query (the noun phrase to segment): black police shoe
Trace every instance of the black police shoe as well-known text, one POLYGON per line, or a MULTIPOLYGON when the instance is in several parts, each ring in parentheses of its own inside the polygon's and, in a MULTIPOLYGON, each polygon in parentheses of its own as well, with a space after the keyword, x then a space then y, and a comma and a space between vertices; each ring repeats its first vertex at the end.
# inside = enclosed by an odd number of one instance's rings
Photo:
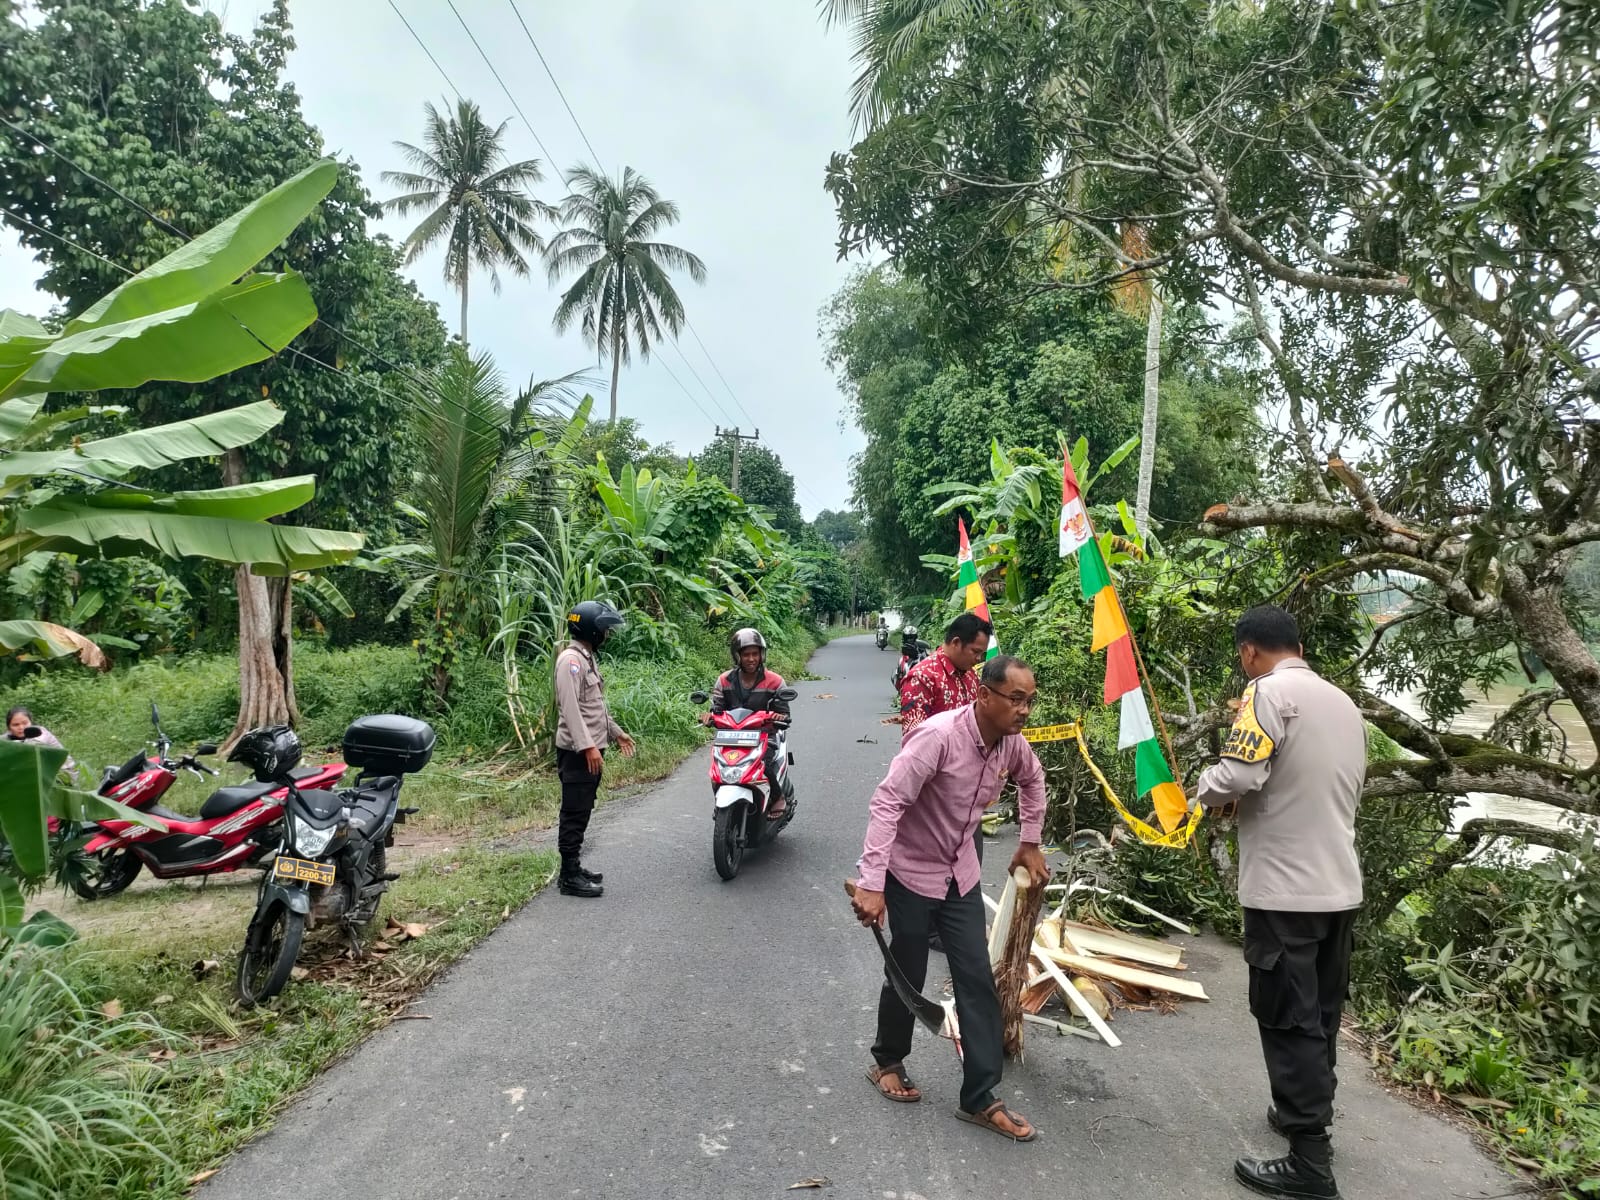
POLYGON ((559 877, 558 888, 561 894, 583 898, 597 898, 603 896, 603 888, 600 883, 588 877, 575 862, 564 863, 559 877))
POLYGON ((580 863, 576 869, 575 873, 579 876, 597 885, 603 883, 603 873, 591 871, 584 867, 580 863))
POLYGON ((1235 1162, 1235 1176, 1241 1184, 1263 1195, 1284 1200, 1340 1200, 1338 1188, 1330 1167, 1330 1146, 1328 1136, 1314 1137, 1298 1135, 1292 1139, 1290 1154, 1276 1159, 1241 1159, 1235 1162))
MULTIPOLYGON (((1274 1132, 1287 1139, 1294 1136, 1283 1126, 1277 1108, 1273 1105, 1267 1109, 1267 1123, 1274 1132)), ((1334 1160, 1335 1152, 1330 1141, 1328 1152, 1328 1158, 1330 1163, 1334 1160)))

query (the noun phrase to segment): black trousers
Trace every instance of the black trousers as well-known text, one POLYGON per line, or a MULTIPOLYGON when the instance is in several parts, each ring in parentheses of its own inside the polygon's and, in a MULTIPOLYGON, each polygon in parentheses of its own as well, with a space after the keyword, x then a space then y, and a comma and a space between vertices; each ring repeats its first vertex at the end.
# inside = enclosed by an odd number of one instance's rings
MULTIPOLYGON (((912 986, 922 989, 927 977, 929 929, 938 928, 953 981, 964 1055, 964 1075, 960 1104, 967 1112, 979 1112, 993 1103, 1003 1068, 1003 1031, 1000 1005, 988 954, 981 883, 962 897, 953 883, 944 899, 931 899, 910 891, 891 874, 886 878, 885 893, 891 953, 912 986)), ((915 1019, 886 978, 880 995, 877 1036, 871 1052, 880 1066, 903 1062, 911 1051, 915 1019)))
POLYGON ((556 752, 558 776, 561 782, 561 802, 558 825, 557 845, 562 861, 576 863, 580 856, 586 831, 595 806, 601 775, 589 773, 584 753, 558 748, 556 752))
POLYGON ((1317 1135, 1326 1131, 1333 1119, 1338 1037, 1343 1004, 1347 996, 1357 910, 1317 913, 1244 909, 1244 955, 1249 967, 1250 1010, 1257 1019, 1273 1101, 1285 1132, 1317 1135))

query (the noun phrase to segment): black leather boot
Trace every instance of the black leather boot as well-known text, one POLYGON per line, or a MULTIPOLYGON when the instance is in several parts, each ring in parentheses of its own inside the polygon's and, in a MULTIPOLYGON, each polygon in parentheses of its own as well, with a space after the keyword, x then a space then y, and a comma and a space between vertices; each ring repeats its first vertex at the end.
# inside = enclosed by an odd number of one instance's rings
MULTIPOLYGON (((1267 1121, 1270 1128, 1281 1137, 1292 1138, 1292 1134, 1282 1125, 1281 1119, 1274 1104, 1267 1109, 1267 1121)), ((1335 1153, 1330 1140, 1329 1151, 1329 1163, 1333 1161, 1335 1153)))
POLYGON ((577 859, 563 859, 558 884, 560 894, 584 898, 597 898, 603 896, 603 888, 600 883, 588 877, 582 870, 577 859))
POLYGON ((1290 1154, 1278 1159, 1239 1159, 1235 1165, 1235 1176, 1241 1184, 1263 1195, 1288 1200, 1340 1200, 1337 1185, 1331 1170, 1331 1145, 1327 1135, 1294 1134, 1291 1140, 1290 1154))
POLYGON ((591 871, 583 867, 580 861, 576 869, 576 873, 591 882, 598 885, 603 883, 603 873, 591 871))

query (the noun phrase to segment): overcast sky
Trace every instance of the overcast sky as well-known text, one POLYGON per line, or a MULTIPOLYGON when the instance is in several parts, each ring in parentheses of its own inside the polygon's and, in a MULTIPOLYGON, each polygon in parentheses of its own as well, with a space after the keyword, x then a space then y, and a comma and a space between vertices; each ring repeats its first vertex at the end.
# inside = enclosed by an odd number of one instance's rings
MULTIPOLYGON (((733 390, 733 399, 689 332, 681 344, 693 371, 672 347, 623 371, 620 414, 641 419, 645 436, 692 453, 709 442, 715 424, 755 426, 797 478, 797 501, 808 516, 848 501, 848 457, 862 445, 855 428, 840 429, 841 398, 821 358, 816 314, 849 269, 836 261, 834 210, 821 185, 829 154, 849 146, 849 45, 844 32, 824 29, 812 0, 610 0, 594 4, 517 0, 517 6, 607 172, 632 165, 682 208, 682 222, 663 237, 697 253, 709 267, 707 284, 679 283, 690 321, 733 390)), ((453 102, 451 89, 386 0, 290 0, 298 46, 288 72, 331 153, 355 160, 369 189, 382 199, 381 171, 403 167, 393 141, 421 142, 424 101, 453 102)), ((513 158, 535 157, 565 169, 591 157, 506 0, 454 0, 457 8, 534 128, 525 125, 445 0, 394 0, 454 84, 493 121, 511 118, 506 144, 513 158)), ((550 326, 556 295, 540 272, 525 281, 506 276, 501 296, 492 296, 486 277, 474 277, 469 329, 474 347, 490 349, 513 384, 596 366, 576 331, 558 338, 550 326)), ((32 288, 38 268, 7 231, 0 230, 0 306, 41 313, 52 302, 32 288)), ((414 278, 455 332, 460 302, 442 281, 440 259, 435 255, 415 263, 414 278)), ((266 4, 259 0, 205 0, 232 32, 245 32, 266 4)), ((547 169, 541 197, 555 203, 565 193, 554 169, 547 169)), ((390 219, 382 229, 402 239, 410 224, 390 219)), ((605 385, 595 386, 603 412, 605 385)))

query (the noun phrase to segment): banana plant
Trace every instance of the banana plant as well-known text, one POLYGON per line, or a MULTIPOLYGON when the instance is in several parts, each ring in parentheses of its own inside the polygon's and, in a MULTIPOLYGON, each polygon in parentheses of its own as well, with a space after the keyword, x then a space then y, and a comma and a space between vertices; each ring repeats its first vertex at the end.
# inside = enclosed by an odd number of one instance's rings
MULTIPOLYGON (((339 169, 330 158, 307 169, 122 284, 56 332, 13 310, 0 311, 0 571, 19 565, 28 554, 64 549, 112 555, 155 550, 169 557, 205 557, 273 574, 309 570, 350 559, 362 544, 357 534, 267 523, 311 500, 315 483, 309 476, 202 491, 160 492, 127 482, 128 474, 244 446, 278 426, 284 414, 267 401, 168 425, 85 441, 74 433, 82 421, 111 413, 87 405, 47 414, 43 402, 53 393, 135 388, 154 380, 201 383, 283 350, 317 315, 304 279, 295 270, 259 274, 253 270, 328 195, 339 169)), ((36 879, 48 865, 45 817, 146 819, 126 808, 57 785, 55 751, 24 743, 0 742, 0 821, 17 873, 36 879)), ((84 652, 82 645, 39 622, 0 621, 0 646, 45 653, 84 652)), ((15 880, 7 879, 0 909, 13 916, 15 880)))
MULTIPOLYGON (((277 427, 284 414, 266 401, 192 419, 85 441, 77 428, 86 420, 119 414, 117 407, 83 405, 50 414, 43 410, 48 393, 136 387, 152 380, 202 382, 279 352, 317 316, 309 291, 298 272, 253 273, 251 268, 278 246, 330 190, 337 177, 337 164, 326 159, 292 178, 217 226, 133 277, 56 332, 13 310, 0 311, 0 571, 12 569, 31 553, 68 549, 115 556, 156 549, 169 557, 200 557, 251 565, 260 573, 304 571, 348 560, 361 545, 357 534, 267 523, 311 500, 316 486, 309 476, 202 491, 164 493, 125 482, 129 474, 247 445, 277 427)), ((82 647, 27 622, 0 622, 0 642, 9 650, 80 652, 82 647)))
MULTIPOLYGON (((1008 603, 1021 603, 1019 530, 1050 537, 1055 527, 1063 460, 1069 459, 1086 501, 1093 485, 1118 467, 1139 446, 1139 436, 1130 437, 1096 466, 1090 464, 1088 439, 1082 436, 1069 448, 1064 435, 1058 434, 1059 456, 1050 460, 1030 448, 1002 448, 997 439, 991 439, 990 478, 976 484, 955 481, 936 483, 924 489, 928 497, 946 496, 935 512, 939 517, 963 510, 971 514, 974 563, 981 577, 1000 571, 1004 576, 1008 603)), ((1125 503, 1094 511, 1102 526, 1115 514, 1124 532, 1120 535, 1101 528, 1102 551, 1114 565, 1144 554, 1144 542, 1125 503)), ((959 571, 955 556, 929 553, 920 560, 929 569, 954 578, 959 571)))

